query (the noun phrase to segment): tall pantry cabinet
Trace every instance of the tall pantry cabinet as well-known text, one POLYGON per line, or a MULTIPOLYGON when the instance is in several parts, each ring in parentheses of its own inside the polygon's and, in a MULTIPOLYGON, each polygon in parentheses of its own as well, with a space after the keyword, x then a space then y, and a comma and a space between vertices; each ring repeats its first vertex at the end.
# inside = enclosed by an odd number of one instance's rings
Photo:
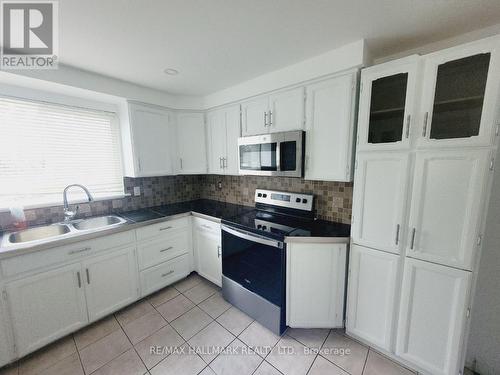
POLYGON ((461 373, 472 293, 479 253, 498 140, 498 113, 500 74, 499 57, 500 39, 495 37, 421 56, 416 55, 368 68, 362 72, 354 187, 352 230, 352 249, 350 258, 347 317, 346 327, 349 334, 376 347, 424 374, 445 375, 461 373))

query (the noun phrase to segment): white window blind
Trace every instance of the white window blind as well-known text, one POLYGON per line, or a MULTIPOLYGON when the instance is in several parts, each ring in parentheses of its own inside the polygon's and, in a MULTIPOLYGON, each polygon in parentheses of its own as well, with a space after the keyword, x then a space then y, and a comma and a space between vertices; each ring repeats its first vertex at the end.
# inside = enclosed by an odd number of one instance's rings
MULTIPOLYGON (((111 196, 123 194, 123 177, 118 124, 115 113, 85 109, 55 104, 0 97, 0 208, 53 203, 62 204, 62 193, 65 186, 75 183, 85 185, 95 197, 111 196)), ((69 200, 79 200, 85 197, 77 188, 68 193, 69 200)))

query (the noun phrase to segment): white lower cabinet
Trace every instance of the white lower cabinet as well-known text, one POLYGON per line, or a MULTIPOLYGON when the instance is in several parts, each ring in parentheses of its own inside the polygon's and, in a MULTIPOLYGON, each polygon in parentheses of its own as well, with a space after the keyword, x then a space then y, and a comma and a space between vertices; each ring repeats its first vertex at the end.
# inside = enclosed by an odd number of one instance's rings
POLYGON ((85 288, 88 312, 90 322, 95 321, 116 311, 121 308, 134 302, 138 297, 138 274, 134 248, 131 247, 105 255, 93 258, 83 263, 85 288))
POLYGON ((462 370, 460 364, 461 345, 467 312, 468 291, 470 286, 471 272, 461 270, 414 259, 406 258, 401 298, 396 351, 397 355, 433 375, 446 375, 457 374, 462 370))
POLYGON ((198 274, 219 286, 222 286, 222 256, 221 239, 220 224, 199 218, 194 218, 193 237, 193 241, 196 263, 196 267, 198 274))
POLYGON ((17 350, 17 356, 21 357, 57 339, 77 330, 88 323, 88 319, 86 306, 81 263, 77 263, 39 274, 16 281, 10 282, 6 287, 10 308, 15 341, 17 350))
POLYGON ((347 332, 386 350, 390 350, 395 310, 396 285, 399 256, 385 252, 356 245, 352 245, 350 256, 347 307, 347 320, 346 324, 347 332))
POLYGON ((343 327, 343 321, 346 260, 347 244, 330 243, 287 243, 287 306, 286 311, 287 323, 290 327, 309 328, 328 328, 343 327))
POLYGON ((187 276, 191 271, 189 258, 187 254, 185 254, 150 268, 140 273, 141 285, 141 296, 145 296, 150 294, 187 276))
POLYGON ((10 362, 13 358, 13 346, 11 341, 11 337, 10 322, 8 321, 8 317, 6 308, 4 304, 3 298, 0 298, 0 352, 0 367, 1 367, 10 362))

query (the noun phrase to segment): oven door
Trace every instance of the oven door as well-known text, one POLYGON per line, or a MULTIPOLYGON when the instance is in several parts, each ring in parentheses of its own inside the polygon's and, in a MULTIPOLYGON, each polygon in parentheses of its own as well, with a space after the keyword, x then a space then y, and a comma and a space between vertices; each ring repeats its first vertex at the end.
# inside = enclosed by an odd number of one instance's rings
POLYGON ((285 247, 283 242, 261 236, 225 225, 222 225, 222 271, 224 276, 239 284, 246 289, 251 291, 277 306, 284 308, 285 294, 285 247))

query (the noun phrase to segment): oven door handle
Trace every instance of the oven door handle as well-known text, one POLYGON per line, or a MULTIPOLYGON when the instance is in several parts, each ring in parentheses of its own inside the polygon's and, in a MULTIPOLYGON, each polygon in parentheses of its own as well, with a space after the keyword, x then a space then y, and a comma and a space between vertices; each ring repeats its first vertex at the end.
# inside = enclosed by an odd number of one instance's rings
POLYGON ((278 248, 283 249, 284 245, 282 241, 274 240, 261 236, 257 235, 253 233, 237 229, 231 228, 225 225, 221 225, 221 230, 240 238, 250 241, 278 248))

